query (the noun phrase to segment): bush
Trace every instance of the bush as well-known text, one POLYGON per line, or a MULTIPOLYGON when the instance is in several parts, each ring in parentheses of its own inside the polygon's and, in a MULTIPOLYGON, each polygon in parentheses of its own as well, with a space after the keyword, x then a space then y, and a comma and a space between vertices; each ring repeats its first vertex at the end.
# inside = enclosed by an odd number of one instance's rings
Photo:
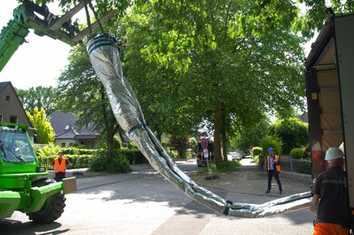
POLYGON ((267 136, 263 138, 261 142, 261 146, 263 150, 263 156, 265 156, 269 153, 267 151, 269 147, 272 147, 275 154, 276 154, 280 155, 282 151, 282 144, 281 140, 277 137, 271 136, 267 136))
POLYGON ((301 159, 305 157, 305 148, 293 148, 290 152, 290 156, 296 159, 301 159))
POLYGON ((238 161, 219 161, 221 162, 216 162, 216 167, 217 171, 222 172, 230 172, 235 171, 239 169, 241 165, 238 161))
POLYGON ((39 157, 51 156, 55 156, 59 153, 61 148, 58 146, 53 144, 49 144, 43 147, 35 147, 36 151, 36 155, 39 157))
POLYGON ((265 158, 268 154, 268 151, 267 151, 269 147, 272 147, 275 154, 280 155, 281 153, 281 149, 282 143, 280 139, 276 137, 272 136, 267 136, 262 139, 261 144, 262 150, 263 150, 261 155, 254 159, 259 165, 261 167, 263 167, 263 165, 265 158))
POLYGON ((251 150, 251 154, 253 157, 261 155, 263 151, 262 147, 255 146, 257 147, 253 147, 251 150))
POLYGON ((183 159, 187 158, 186 157, 186 153, 188 148, 188 138, 184 136, 172 136, 170 139, 170 144, 177 152, 178 158, 183 159))
POLYGON ((236 131, 235 135, 231 137, 230 142, 230 147, 235 148, 248 152, 250 147, 255 145, 259 145, 261 142, 262 138, 263 138, 268 134, 270 125, 268 119, 264 117, 258 121, 256 125, 254 125, 247 127, 242 127, 238 130, 236 131))
MULTIPOLYGON (((70 163, 69 168, 73 169, 80 168, 85 168, 89 167, 90 163, 95 159, 95 156, 93 155, 65 155, 68 159, 70 163)), ((52 164, 55 159, 58 156, 56 155, 51 155, 49 156, 39 156, 37 157, 39 164, 41 167, 45 167, 47 169, 53 169, 53 168, 52 164)))
POLYGON ((96 172, 102 172, 102 171, 110 173, 126 173, 131 171, 129 164, 129 162, 127 158, 123 156, 118 157, 108 158, 105 155, 94 158, 90 165, 90 170, 96 172))
POLYGON ((306 145, 306 144, 308 140, 308 125, 297 118, 293 117, 291 118, 283 119, 279 119, 275 122, 271 128, 271 133, 274 135, 279 137, 282 141, 283 145, 282 145, 284 154, 285 153, 289 153, 293 148, 302 146, 306 145))
POLYGON ((130 164, 144 164, 149 162, 147 160, 140 151, 136 149, 122 149, 114 151, 114 156, 117 157, 123 156, 126 157, 130 164))
POLYGON ((89 149, 73 147, 68 147, 70 148, 61 148, 60 151, 64 153, 62 154, 69 155, 67 154, 72 155, 90 155, 94 154, 99 150, 97 149, 89 149))
MULTIPOLYGON (((47 169, 53 169, 52 164, 55 158, 58 156, 59 152, 63 152, 68 159, 70 163, 69 168, 86 168, 90 167, 92 163, 96 160, 98 156, 105 156, 105 149, 85 149, 73 147, 67 148, 61 148, 58 146, 50 144, 44 147, 37 147, 36 152, 37 158, 40 166, 44 167, 47 169)), ((135 148, 133 149, 123 149, 115 150, 113 154, 115 158, 123 158, 127 160, 128 164, 135 164, 148 163, 145 157, 135 148)), ((115 162, 111 163, 115 165, 115 162)))

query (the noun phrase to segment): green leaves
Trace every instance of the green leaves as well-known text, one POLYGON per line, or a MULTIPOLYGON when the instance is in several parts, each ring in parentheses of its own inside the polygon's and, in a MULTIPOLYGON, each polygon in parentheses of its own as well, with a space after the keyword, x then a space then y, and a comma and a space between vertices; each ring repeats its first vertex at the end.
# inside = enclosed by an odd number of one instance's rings
POLYGON ((17 93, 22 102, 24 107, 26 111, 32 110, 35 108, 41 109, 42 107, 49 116, 54 110, 55 112, 57 99, 56 89, 52 87, 47 87, 37 86, 39 87, 34 87, 30 88, 27 90, 20 90, 22 89, 17 90, 17 93))
POLYGON ((27 111, 26 114, 32 125, 36 130, 36 141, 41 144, 45 144, 52 143, 54 142, 55 134, 54 130, 49 121, 43 108, 38 108, 36 107, 30 112, 27 111))
MULTIPOLYGON (((124 61, 126 74, 136 90, 149 121, 158 120, 156 127, 168 131, 180 123, 185 123, 184 127, 192 128, 205 118, 212 120, 214 111, 220 103, 224 104, 227 115, 232 117, 230 120, 241 125, 248 125, 258 119, 255 115, 260 115, 265 111, 301 104, 299 97, 304 93, 302 74, 303 53, 300 45, 303 39, 294 26, 299 19, 299 11, 292 1, 237 1, 233 0, 215 1, 208 0, 198 1, 178 1, 166 0, 148 2, 144 5, 135 5, 123 20, 124 36, 127 43, 124 53, 124 61)), ((177 129, 185 129, 179 125, 177 129)))
POLYGON ((331 16, 332 12, 326 8, 330 7, 335 15, 345 14, 349 14, 354 12, 354 2, 349 0, 349 1, 332 0, 328 1, 330 5, 326 5, 324 0, 300 0, 299 2, 306 6, 307 10, 306 14, 302 17, 301 23, 302 31, 307 38, 311 38, 316 31, 320 30, 323 26, 326 19, 331 16))

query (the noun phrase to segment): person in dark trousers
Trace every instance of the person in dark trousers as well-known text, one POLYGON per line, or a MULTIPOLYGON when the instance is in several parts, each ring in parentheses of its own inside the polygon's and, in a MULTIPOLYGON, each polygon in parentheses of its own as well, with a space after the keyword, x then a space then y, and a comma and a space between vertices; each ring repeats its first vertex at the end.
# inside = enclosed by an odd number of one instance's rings
POLYGON ((268 151, 268 155, 265 161, 265 169, 267 170, 268 176, 268 187, 266 191, 266 193, 270 193, 272 180, 273 176, 276 180, 279 188, 279 193, 282 194, 282 186, 279 178, 280 168, 279 156, 275 154, 272 147, 269 147, 267 151, 268 151))
POLYGON ((55 180, 58 181, 62 181, 66 176, 66 170, 69 164, 69 162, 67 158, 65 158, 64 154, 61 152, 60 152, 58 157, 54 160, 53 164, 53 168, 55 173, 55 180))
POLYGON ((325 156, 325 160, 327 163, 327 170, 319 175, 314 181, 313 190, 313 196, 310 210, 316 213, 316 218, 314 222, 314 228, 313 235, 345 235, 349 234, 350 217, 349 212, 350 214, 347 198, 346 177, 343 168, 343 161, 344 153, 338 148, 333 147, 328 149, 325 156))

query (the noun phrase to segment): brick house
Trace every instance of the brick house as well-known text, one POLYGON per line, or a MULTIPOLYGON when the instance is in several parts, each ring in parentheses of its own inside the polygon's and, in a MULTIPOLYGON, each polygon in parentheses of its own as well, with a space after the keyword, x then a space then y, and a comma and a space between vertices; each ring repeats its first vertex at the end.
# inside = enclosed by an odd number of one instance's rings
POLYGON ((22 103, 17 95, 16 91, 11 82, 0 82, 0 122, 25 124, 25 125, 29 126, 31 125, 23 107, 22 103))

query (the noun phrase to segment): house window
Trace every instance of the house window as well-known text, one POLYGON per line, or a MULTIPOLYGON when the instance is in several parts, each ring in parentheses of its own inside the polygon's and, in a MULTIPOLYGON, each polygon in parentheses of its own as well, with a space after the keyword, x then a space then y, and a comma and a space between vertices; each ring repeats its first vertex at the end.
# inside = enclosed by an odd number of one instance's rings
POLYGON ((61 143, 61 147, 65 147, 67 145, 65 143, 61 143))
POLYGON ((10 96, 6 96, 5 99, 6 101, 10 101, 10 96))
POLYGON ((9 119, 10 123, 17 123, 17 116, 10 116, 10 121, 9 119))
POLYGON ((3 116, 0 112, 0 122, 4 121, 3 120, 3 116))

